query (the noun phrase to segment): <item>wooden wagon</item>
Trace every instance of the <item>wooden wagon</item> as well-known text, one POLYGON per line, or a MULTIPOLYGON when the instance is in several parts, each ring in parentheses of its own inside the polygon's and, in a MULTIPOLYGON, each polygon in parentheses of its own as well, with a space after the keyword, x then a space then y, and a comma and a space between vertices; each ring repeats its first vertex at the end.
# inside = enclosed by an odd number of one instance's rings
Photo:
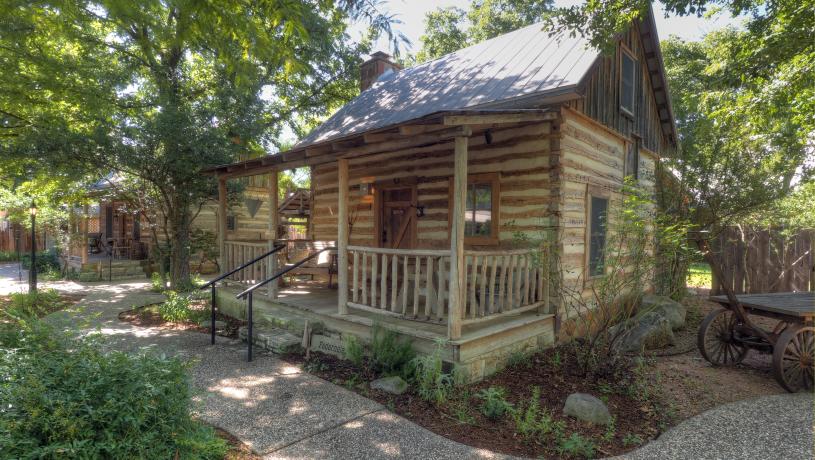
POLYGON ((736 296, 744 309, 744 314, 732 307, 726 296, 714 296, 709 299, 724 307, 710 312, 700 326, 697 344, 702 355, 713 365, 733 365, 742 361, 750 349, 771 354, 774 375, 779 384, 789 392, 796 392, 802 389, 811 390, 815 384, 815 293, 811 292, 794 293, 750 294, 736 296), (752 315, 778 320, 771 332, 752 324, 748 317, 752 315))

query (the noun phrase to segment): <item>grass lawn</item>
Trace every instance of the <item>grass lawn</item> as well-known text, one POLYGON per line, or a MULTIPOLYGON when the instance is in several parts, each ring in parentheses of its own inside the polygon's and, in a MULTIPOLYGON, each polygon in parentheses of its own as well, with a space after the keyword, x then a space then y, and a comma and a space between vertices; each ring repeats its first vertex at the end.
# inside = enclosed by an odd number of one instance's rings
POLYGON ((688 287, 700 288, 704 288, 708 289, 711 288, 712 282, 712 274, 710 266, 706 263, 696 263, 691 265, 688 272, 687 283, 686 283, 688 287))

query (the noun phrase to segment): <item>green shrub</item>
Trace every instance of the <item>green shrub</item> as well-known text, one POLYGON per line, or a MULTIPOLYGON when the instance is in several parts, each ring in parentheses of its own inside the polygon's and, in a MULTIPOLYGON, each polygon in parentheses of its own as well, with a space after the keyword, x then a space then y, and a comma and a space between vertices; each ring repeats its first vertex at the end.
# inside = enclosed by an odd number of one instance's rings
POLYGON ((157 293, 163 292, 166 288, 166 283, 158 272, 153 272, 151 275, 151 286, 150 290, 153 292, 159 292, 157 293))
POLYGON ((6 262, 17 261, 17 257, 18 257, 17 253, 14 251, 0 251, 0 262, 6 262))
POLYGON ((520 405, 519 409, 513 412, 513 416, 516 426, 516 432, 526 439, 530 439, 537 438, 543 440, 550 438, 558 439, 562 438, 565 425, 562 421, 556 421, 550 413, 544 408, 540 408, 540 388, 536 386, 533 389, 532 394, 528 402, 520 405))
POLYGON ((570 437, 561 439, 559 443, 558 450, 561 455, 574 456, 588 458, 593 458, 595 454, 595 446, 593 441, 584 438, 579 434, 575 432, 570 437))
MULTIPOLYGON (((37 273, 52 273, 60 271, 60 262, 56 250, 49 250, 47 251, 39 252, 36 256, 36 269, 37 273)), ((31 258, 30 253, 23 253, 20 260, 22 267, 27 270, 31 268, 31 258)))
POLYGON ((5 458, 36 459, 66 458, 87 459, 97 458, 186 459, 222 459, 226 451, 226 442, 216 437, 212 429, 191 419, 191 386, 186 364, 179 360, 147 355, 130 355, 120 352, 105 352, 98 338, 88 337, 77 339, 69 338, 35 320, 21 327, 17 340, 0 342, 0 401, 4 402, 0 415, 0 450, 5 458))
POLYGON ((511 368, 525 368, 529 366, 531 362, 531 354, 528 352, 523 350, 519 350, 510 354, 507 360, 507 366, 511 368))
POLYGON ((165 302, 159 305, 159 313, 164 320, 172 322, 195 321, 202 319, 205 313, 203 310, 197 311, 190 309, 191 297, 186 294, 181 294, 174 291, 166 291, 167 299, 165 302))
POLYGON ((376 373, 386 375, 401 375, 408 376, 409 372, 409 365, 415 356, 415 354, 409 341, 399 339, 398 334, 393 331, 384 329, 378 324, 374 324, 372 332, 373 339, 371 345, 371 361, 376 373))
POLYGON ((345 346, 345 350, 344 352, 345 358, 358 367, 362 367, 364 364, 364 348, 360 340, 356 336, 349 334, 344 337, 345 346))
POLYGON ((58 304, 62 302, 58 292, 53 289, 38 289, 38 291, 33 293, 25 292, 12 293, 10 296, 11 302, 8 308, 16 315, 24 314, 33 316, 40 317, 55 310, 58 304))
POLYGON ((492 420, 497 420, 499 419, 512 410, 512 405, 506 401, 505 396, 506 392, 504 388, 498 387, 491 387, 482 390, 475 396, 482 400, 481 411, 486 417, 492 420))
POLYGON ((429 355, 417 356, 411 361, 418 393, 421 398, 435 404, 441 404, 447 401, 453 389, 454 383, 454 379, 450 374, 444 373, 441 355, 445 341, 439 340, 433 353, 429 355))

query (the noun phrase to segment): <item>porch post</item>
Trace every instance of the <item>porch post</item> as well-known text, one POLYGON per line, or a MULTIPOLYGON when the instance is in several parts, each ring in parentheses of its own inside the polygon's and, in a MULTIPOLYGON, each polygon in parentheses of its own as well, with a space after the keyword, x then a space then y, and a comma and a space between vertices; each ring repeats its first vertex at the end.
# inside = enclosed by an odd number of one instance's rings
MULTIPOLYGON (((268 223, 268 251, 274 250, 275 242, 278 237, 279 217, 278 206, 278 192, 279 176, 278 171, 274 170, 269 174, 268 189, 269 214, 268 223)), ((277 253, 267 258, 267 277, 271 276, 277 272, 277 253)), ((277 298, 278 290, 278 280, 269 283, 268 294, 269 298, 273 299, 277 298)))
POLYGON ((217 231, 219 252, 218 261, 219 267, 222 272, 226 270, 226 259, 225 254, 226 250, 225 239, 226 234, 227 194, 226 178, 219 178, 218 187, 218 200, 217 227, 217 231))
POLYGON ((453 206, 451 220, 450 247, 451 254, 450 263, 450 272, 448 334, 449 340, 455 340, 461 337, 461 324, 465 298, 465 286, 466 270, 464 252, 464 225, 467 179, 468 137, 455 137, 454 162, 453 206))
POLYGON ((338 247, 338 313, 343 315, 348 313, 348 259, 347 250, 349 237, 348 232, 348 159, 338 159, 338 239, 337 243, 338 247))
POLYGON ((88 263, 88 249, 89 251, 88 242, 89 218, 89 207, 86 203, 83 207, 82 224, 81 233, 82 237, 81 244, 81 262, 83 266, 88 263))

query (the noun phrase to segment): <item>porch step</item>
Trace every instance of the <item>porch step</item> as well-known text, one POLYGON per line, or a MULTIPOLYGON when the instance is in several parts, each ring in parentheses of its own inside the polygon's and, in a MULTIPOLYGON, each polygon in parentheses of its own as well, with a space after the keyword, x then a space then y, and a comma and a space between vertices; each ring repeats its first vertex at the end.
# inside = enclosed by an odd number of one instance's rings
MULTIPOLYGON (((255 327, 253 331, 254 338, 253 343, 257 346, 278 354, 283 354, 297 349, 301 344, 301 339, 294 335, 282 329, 276 328, 261 328, 255 327)), ((248 331, 248 327, 241 327, 239 330, 239 338, 243 341, 247 341, 248 331)))

